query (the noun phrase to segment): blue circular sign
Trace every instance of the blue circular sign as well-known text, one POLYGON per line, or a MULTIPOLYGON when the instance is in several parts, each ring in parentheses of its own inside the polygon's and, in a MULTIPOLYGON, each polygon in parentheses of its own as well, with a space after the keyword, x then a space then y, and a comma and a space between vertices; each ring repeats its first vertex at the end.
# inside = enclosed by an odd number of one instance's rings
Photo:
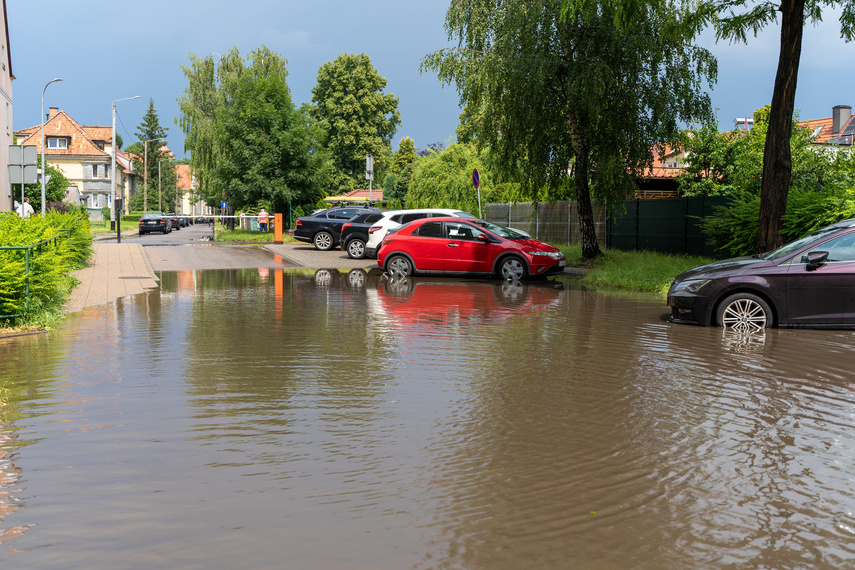
POLYGON ((478 169, 476 168, 477 169, 473 169, 472 180, 473 180, 473 184, 475 188, 478 188, 480 183, 480 175, 478 169))

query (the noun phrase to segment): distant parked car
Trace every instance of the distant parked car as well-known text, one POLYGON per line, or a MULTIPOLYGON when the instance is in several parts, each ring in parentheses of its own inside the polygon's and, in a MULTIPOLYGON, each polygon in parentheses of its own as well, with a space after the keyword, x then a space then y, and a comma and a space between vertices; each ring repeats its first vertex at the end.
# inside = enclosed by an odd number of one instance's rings
POLYGON ((390 210, 382 212, 383 217, 374 224, 369 230, 365 250, 365 257, 376 258, 378 250, 382 244, 384 237, 389 230, 399 227, 411 221, 426 218, 448 216, 457 217, 474 218, 474 216, 464 211, 453 209, 432 208, 428 209, 390 210))
POLYGON ((308 216, 297 218, 295 225, 294 238, 300 241, 312 243, 317 250, 330 250, 339 244, 342 225, 358 214, 371 211, 379 212, 379 208, 371 208, 347 206, 343 207, 336 207, 318 211, 308 216))
POLYGON ((772 251, 750 257, 732 258, 697 267, 676 276, 670 288, 667 299, 674 322, 721 326, 743 331, 757 331, 770 327, 855 328, 855 231, 855 219, 849 219, 823 228, 772 251))
POLYGON ((378 255, 378 265, 389 274, 404 277, 420 273, 466 274, 490 275, 506 279, 515 280, 561 272, 566 264, 565 256, 559 249, 549 244, 532 239, 514 230, 476 219, 444 217, 440 218, 427 218, 411 222, 387 234, 378 255))
POLYGON ((165 216, 171 220, 172 229, 177 230, 181 230, 181 225, 180 220, 177 214, 173 213, 166 213, 165 216))
POLYGON ((368 240, 368 232, 372 225, 382 218, 382 212, 372 211, 360 213, 350 220, 344 223, 341 230, 340 240, 341 248, 347 253, 350 258, 359 259, 365 257, 365 247, 368 240))
POLYGON ((141 215, 139 223, 139 235, 143 235, 147 233, 158 232, 166 234, 170 233, 172 229, 170 220, 161 213, 145 213, 141 215))

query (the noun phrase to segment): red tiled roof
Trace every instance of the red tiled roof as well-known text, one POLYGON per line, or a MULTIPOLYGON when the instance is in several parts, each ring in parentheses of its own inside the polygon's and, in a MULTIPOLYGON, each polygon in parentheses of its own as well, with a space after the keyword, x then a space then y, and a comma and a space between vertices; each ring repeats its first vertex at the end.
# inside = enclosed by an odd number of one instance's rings
POLYGON ((817 144, 821 144, 826 142, 831 138, 837 136, 832 133, 833 120, 832 116, 827 118, 815 119, 799 122, 799 126, 806 127, 813 132, 817 129, 820 128, 818 136, 814 142, 817 144))
MULTIPOLYGON (((82 127, 66 113, 60 110, 50 117, 44 125, 45 138, 64 137, 68 139, 68 149, 45 148, 45 152, 50 155, 81 156, 110 156, 105 151, 98 147, 87 132, 86 128, 82 127)), ((41 153, 41 125, 27 128, 16 131, 19 139, 18 143, 22 145, 36 145, 38 153, 41 153)), ((112 132, 112 128, 102 127, 88 127, 88 129, 95 129, 94 133, 100 135, 103 128, 112 132)), ((99 138, 94 140, 104 140, 99 138)))
POLYGON ((192 185, 193 179, 190 165, 178 164, 180 165, 176 165, 176 171, 177 179, 176 184, 179 189, 186 191, 192 190, 192 185))

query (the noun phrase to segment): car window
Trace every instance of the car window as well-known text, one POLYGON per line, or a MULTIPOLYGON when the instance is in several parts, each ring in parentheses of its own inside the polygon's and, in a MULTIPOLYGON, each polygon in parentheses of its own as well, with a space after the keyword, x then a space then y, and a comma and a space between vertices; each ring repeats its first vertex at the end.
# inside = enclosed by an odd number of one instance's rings
POLYGON ((343 209, 331 210, 329 211, 327 217, 330 219, 342 219, 346 220, 352 218, 357 212, 357 210, 353 208, 341 208, 343 209))
POLYGON ((824 236, 839 231, 839 227, 829 226, 812 233, 764 254, 759 254, 756 257, 768 260, 775 260, 785 257, 794 253, 799 249, 807 245, 811 242, 820 239, 824 236))
POLYGON ((399 223, 403 224, 412 221, 428 217, 428 213, 408 213, 400 215, 399 223))
POLYGON ((510 228, 493 224, 484 220, 475 220, 474 223, 506 239, 528 239, 528 236, 510 228))
POLYGON ((419 236, 426 237, 443 237, 442 222, 426 222, 414 231, 414 234, 419 236))
POLYGON ((451 239, 473 241, 477 240, 477 236, 485 233, 484 232, 474 227, 467 224, 456 222, 446 222, 446 227, 447 237, 451 239))
POLYGON ((383 217, 381 213, 371 213, 373 214, 368 214, 365 220, 363 221, 366 223, 373 223, 380 220, 383 217))
MULTIPOLYGON (((848 262, 855 261, 855 232, 835 238, 818 246, 813 250, 818 251, 827 251, 828 255, 827 262, 848 262)), ((806 256, 804 260, 806 263, 806 256)))

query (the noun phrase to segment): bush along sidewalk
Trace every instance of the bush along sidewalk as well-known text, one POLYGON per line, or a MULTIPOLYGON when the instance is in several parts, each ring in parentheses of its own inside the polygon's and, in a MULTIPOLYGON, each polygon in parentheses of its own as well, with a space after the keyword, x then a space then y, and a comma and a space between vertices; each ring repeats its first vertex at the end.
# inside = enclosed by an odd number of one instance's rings
POLYGON ((92 236, 90 232, 88 219, 78 211, 63 212, 51 211, 44 217, 35 216, 28 219, 22 219, 11 213, 0 215, 0 247, 17 249, 0 249, 0 316, 0 329, 49 329, 59 320, 63 306, 76 282, 71 272, 83 267, 92 255, 92 236), (26 263, 29 255, 29 269, 26 263))

